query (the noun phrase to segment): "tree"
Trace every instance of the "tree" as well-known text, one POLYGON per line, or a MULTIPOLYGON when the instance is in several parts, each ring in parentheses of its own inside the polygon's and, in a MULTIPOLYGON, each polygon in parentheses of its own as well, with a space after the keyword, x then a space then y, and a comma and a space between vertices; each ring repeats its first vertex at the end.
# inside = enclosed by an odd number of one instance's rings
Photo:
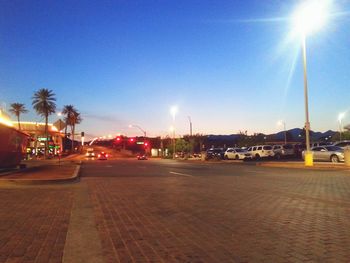
POLYGON ((76 124, 80 124, 82 120, 80 113, 79 113, 76 109, 71 116, 69 122, 70 127, 71 125, 72 142, 72 153, 74 150, 74 144, 75 128, 76 124))
POLYGON ((67 133, 67 126, 70 126, 71 130, 72 137, 71 139, 72 143, 71 147, 72 153, 74 150, 74 144, 75 128, 76 124, 82 123, 81 122, 82 120, 81 115, 78 111, 73 105, 64 105, 62 113, 67 116, 65 116, 65 121, 66 125, 65 132, 65 136, 67 133))
POLYGON ((25 105, 21 103, 13 103, 9 106, 12 107, 8 110, 17 117, 18 125, 18 129, 21 130, 20 121, 20 114, 25 113, 29 112, 28 111, 25 107, 25 105))
POLYGON ((48 90, 48 89, 43 88, 34 93, 34 94, 32 98, 32 104, 34 109, 39 115, 44 117, 45 119, 45 134, 46 138, 45 145, 45 150, 44 155, 46 159, 48 147, 48 119, 49 115, 50 115, 56 111, 56 105, 55 101, 56 101, 55 95, 52 90, 48 90))
POLYGON ((76 110, 73 105, 64 105, 62 110, 62 114, 65 115, 65 126, 66 124, 65 131, 65 139, 67 136, 67 127, 69 126, 69 122, 72 117, 72 116, 76 111, 76 110))

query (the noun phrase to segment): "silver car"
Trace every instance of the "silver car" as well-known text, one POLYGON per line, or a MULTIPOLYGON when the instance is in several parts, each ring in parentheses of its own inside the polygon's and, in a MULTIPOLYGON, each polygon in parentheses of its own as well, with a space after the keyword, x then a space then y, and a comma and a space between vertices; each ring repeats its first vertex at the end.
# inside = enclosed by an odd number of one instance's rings
MULTIPOLYGON (((313 159, 316 161, 330 161, 334 163, 340 162, 344 162, 344 150, 341 148, 337 146, 320 146, 318 147, 313 147, 311 150, 313 154, 313 159)), ((302 156, 304 160, 305 151, 303 151, 302 156)))

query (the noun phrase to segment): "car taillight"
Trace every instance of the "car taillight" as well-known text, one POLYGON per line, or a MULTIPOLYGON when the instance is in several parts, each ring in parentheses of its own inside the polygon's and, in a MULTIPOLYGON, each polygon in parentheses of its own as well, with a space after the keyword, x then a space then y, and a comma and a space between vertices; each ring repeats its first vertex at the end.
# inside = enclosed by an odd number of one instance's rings
POLYGON ((106 154, 106 157, 108 157, 108 154, 106 154))
POLYGON ((98 153, 98 157, 101 157, 100 153, 99 155, 98 153))

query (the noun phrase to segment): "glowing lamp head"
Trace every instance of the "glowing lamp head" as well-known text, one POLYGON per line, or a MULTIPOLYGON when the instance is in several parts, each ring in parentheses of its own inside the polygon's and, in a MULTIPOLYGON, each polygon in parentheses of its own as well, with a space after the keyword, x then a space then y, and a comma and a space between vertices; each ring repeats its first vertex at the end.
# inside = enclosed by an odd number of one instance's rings
POLYGON ((303 35, 307 35, 316 31, 322 28, 326 23, 328 19, 329 15, 331 0, 306 0, 301 3, 297 8, 292 18, 293 20, 293 24, 294 30, 298 33, 303 35))
POLYGON ((341 122, 342 122, 342 121, 345 116, 345 112, 343 112, 339 114, 338 117, 338 121, 341 122))

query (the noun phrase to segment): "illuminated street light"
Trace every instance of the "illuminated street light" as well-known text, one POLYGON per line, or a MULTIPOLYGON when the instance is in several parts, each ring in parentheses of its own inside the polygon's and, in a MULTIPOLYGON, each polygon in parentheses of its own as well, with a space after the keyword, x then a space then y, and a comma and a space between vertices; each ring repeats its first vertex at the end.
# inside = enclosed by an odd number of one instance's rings
POLYGON ((319 30, 326 24, 329 17, 329 14, 331 2, 330 0, 308 0, 301 3, 295 11, 293 17, 293 28, 296 34, 308 35, 319 30))
POLYGON ((62 112, 59 112, 58 111, 57 116, 61 117, 59 116, 62 116, 62 112))
POLYGON ((310 150, 310 123, 309 119, 308 98, 307 66, 306 53, 306 37, 310 34, 322 28, 322 27, 326 22, 328 17, 328 13, 330 9, 330 0, 309 0, 303 2, 296 10, 293 16, 293 28, 298 35, 300 35, 302 42, 303 68, 304 78, 304 89, 305 111, 305 115, 306 119, 305 124, 306 146, 305 161, 305 166, 313 166, 313 158, 312 153, 310 150))
POLYGON ((342 139, 342 129, 343 131, 342 125, 342 121, 344 118, 346 114, 346 112, 341 112, 343 113, 339 113, 338 118, 339 126, 340 142, 342 139))
POLYGON ((284 130, 284 142, 286 145, 287 141, 287 137, 286 128, 286 123, 283 121, 281 120, 277 122, 278 127, 279 126, 283 126, 284 130))

